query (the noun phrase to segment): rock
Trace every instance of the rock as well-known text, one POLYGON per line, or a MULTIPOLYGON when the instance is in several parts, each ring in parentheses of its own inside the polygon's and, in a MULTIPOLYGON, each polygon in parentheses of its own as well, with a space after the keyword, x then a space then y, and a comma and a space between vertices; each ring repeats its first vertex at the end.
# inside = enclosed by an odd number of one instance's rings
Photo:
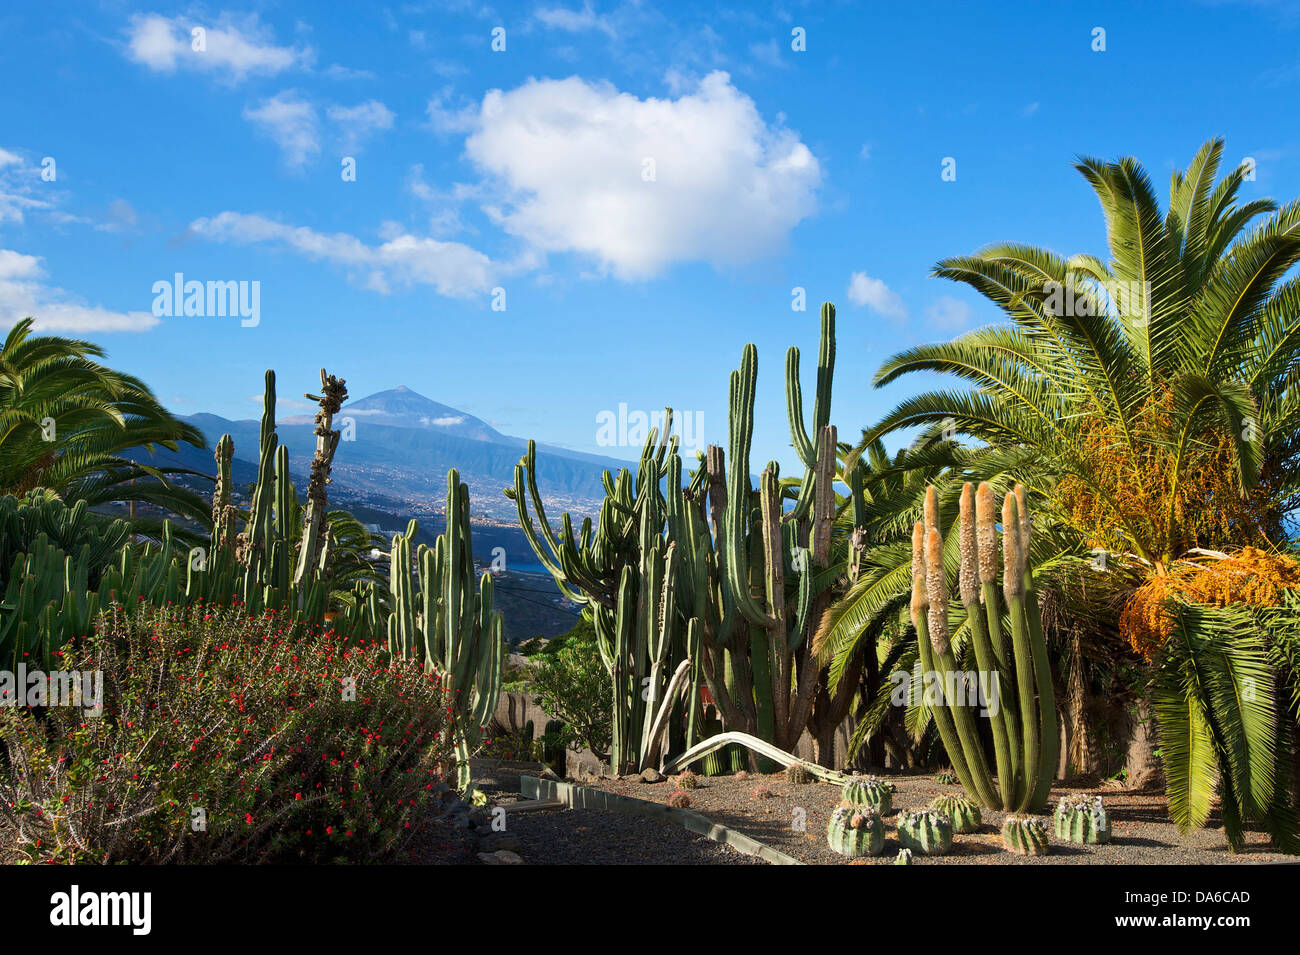
POLYGON ((484 852, 498 852, 503 850, 517 853, 521 846, 519 840, 515 835, 504 832, 495 832, 481 838, 479 844, 480 850, 484 852))
POLYGON ((480 861, 487 865, 522 865, 523 861, 521 857, 514 852, 506 850, 501 850, 494 852, 480 852, 476 855, 480 861))
POLYGON ((663 782, 666 778, 654 768, 648 768, 641 772, 638 778, 643 783, 651 784, 663 782))

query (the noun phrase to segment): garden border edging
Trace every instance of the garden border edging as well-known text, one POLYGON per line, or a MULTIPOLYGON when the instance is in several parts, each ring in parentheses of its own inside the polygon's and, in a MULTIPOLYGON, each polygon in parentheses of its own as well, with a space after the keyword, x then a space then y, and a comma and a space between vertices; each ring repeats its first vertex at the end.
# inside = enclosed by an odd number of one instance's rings
POLYGON ((622 812, 647 818, 669 821, 721 844, 728 845, 743 854, 759 857, 774 865, 805 865, 801 861, 768 846, 744 834, 712 821, 697 812, 572 784, 523 775, 520 779, 521 793, 528 798, 558 800, 570 808, 582 808, 622 812))

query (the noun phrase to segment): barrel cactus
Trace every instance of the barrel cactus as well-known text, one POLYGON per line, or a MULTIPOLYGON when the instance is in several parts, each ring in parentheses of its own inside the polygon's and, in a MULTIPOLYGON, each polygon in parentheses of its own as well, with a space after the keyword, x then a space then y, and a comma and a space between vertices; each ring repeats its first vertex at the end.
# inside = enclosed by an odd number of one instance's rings
POLYGON ((1002 830, 1002 839, 1004 847, 1008 851, 1027 856, 1038 856, 1047 854, 1050 849, 1048 838, 1048 828, 1044 820, 1039 817, 1013 814, 1005 817, 1002 830))
POLYGON ((904 848, 899 850, 893 864, 898 865, 911 865, 913 861, 912 856, 912 852, 908 849, 904 848))
POLYGON ((878 856, 884 849, 884 827, 878 813, 869 808, 854 806, 842 806, 833 811, 828 824, 827 837, 830 848, 838 854, 851 857, 878 856))
POLYGON ((1103 844, 1110 841, 1111 833, 1111 826, 1101 798, 1097 796, 1090 801, 1085 799, 1073 802, 1068 801, 1065 796, 1061 798, 1054 815, 1056 835, 1060 838, 1078 844, 1103 844))
POLYGON ((897 822, 897 835, 899 843, 905 848, 922 855, 942 855, 949 852, 952 845, 953 833, 952 822, 949 816, 936 810, 902 811, 897 822))
POLYGON ((813 776, 805 766, 800 763, 793 763, 786 768, 785 773, 787 781, 793 784, 799 785, 810 784, 813 780, 813 776))
POLYGON ((678 789, 671 794, 667 803, 672 807, 682 809, 688 809, 691 805, 690 795, 684 789, 678 789))
POLYGON ((944 795, 936 798, 929 807, 946 815, 951 819, 953 832, 957 834, 976 832, 982 823, 981 809, 964 795, 944 795))
POLYGON ((699 780, 695 773, 687 770, 673 778, 673 781, 679 790, 693 790, 699 788, 699 780))
POLYGON ((875 776, 867 776, 855 773, 843 785, 841 792, 842 799, 854 805, 867 806, 882 814, 888 812, 892 806, 892 797, 896 790, 896 785, 875 776))
POLYGON ((942 785, 960 785, 960 780, 956 773, 950 769, 939 771, 935 778, 935 783, 942 785))

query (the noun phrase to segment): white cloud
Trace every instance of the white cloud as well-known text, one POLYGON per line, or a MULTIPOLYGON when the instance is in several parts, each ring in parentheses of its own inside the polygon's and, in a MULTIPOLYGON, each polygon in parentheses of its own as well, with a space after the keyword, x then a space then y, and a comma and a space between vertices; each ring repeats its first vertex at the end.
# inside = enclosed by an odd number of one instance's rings
POLYGON ((596 14, 590 2, 585 2, 581 11, 560 7, 539 8, 535 13, 535 18, 549 28, 576 33, 597 30, 606 34, 612 39, 616 37, 616 31, 608 18, 596 14))
POLYGON ((79 333, 117 331, 142 331, 158 324, 159 320, 149 312, 119 312, 78 302, 62 289, 45 284, 39 257, 0 248, 0 328, 10 328, 25 317, 33 317, 36 331, 79 333))
POLYGON ((261 134, 271 139, 281 150, 283 160, 290 169, 299 169, 320 153, 320 132, 316 108, 294 90, 287 90, 261 102, 256 108, 246 108, 243 113, 244 118, 252 123, 261 134))
POLYGON ((973 309, 966 302, 944 295, 926 308, 926 318, 935 327, 944 331, 954 332, 966 329, 970 324, 974 314, 973 309))
POLYGON ((42 183, 39 169, 25 162, 19 154, 0 148, 0 225, 9 222, 21 225, 25 219, 25 214, 32 211, 53 209, 53 202, 36 196, 36 189, 42 185, 52 189, 51 185, 42 183))
POLYGON ((484 210, 507 230, 542 251, 573 251, 594 257, 605 270, 625 279, 649 278, 676 262, 705 261, 718 265, 744 263, 777 250, 795 225, 813 212, 821 172, 816 158, 792 131, 765 123, 752 101, 731 85, 728 74, 716 71, 703 79, 694 91, 674 99, 639 99, 606 83, 588 84, 576 76, 565 80, 532 80, 509 92, 494 90, 485 95, 466 145, 467 157, 493 177, 502 194, 499 204, 486 205, 484 210), (647 158, 654 161, 654 182, 643 179, 647 158))
POLYGON ((423 417, 420 419, 422 424, 438 427, 449 427, 461 424, 465 421, 465 416, 444 416, 433 418, 423 417))
POLYGON ((1022 111, 1022 114, 1027 117, 1033 116, 1039 109, 1040 104, 1037 100, 1025 106, 1022 111))
POLYGON ((907 308, 902 299, 881 280, 867 276, 864 271, 852 272, 847 292, 847 296, 850 302, 855 305, 868 307, 879 314, 892 320, 904 320, 907 316, 907 308))
POLYGON ((127 58, 156 72, 171 73, 183 69, 212 74, 227 83, 238 83, 250 75, 275 75, 291 68, 308 66, 313 58, 310 48, 276 46, 272 32, 261 25, 255 15, 238 20, 225 13, 214 23, 187 17, 168 18, 157 14, 133 15, 127 30, 127 58), (194 50, 196 39, 191 32, 196 28, 203 28, 203 50, 194 50))
POLYGON ((327 107, 326 114, 329 120, 337 126, 343 150, 349 153, 357 151, 363 140, 377 132, 391 129, 394 124, 394 114, 381 102, 373 99, 352 107, 343 107, 335 104, 327 107))
POLYGON ((189 225, 191 233, 213 241, 246 244, 267 242, 281 244, 309 259, 327 262, 345 267, 358 283, 372 290, 387 293, 393 284, 431 286, 441 295, 467 298, 492 288, 495 273, 509 271, 509 267, 495 263, 486 255, 461 243, 441 241, 404 233, 390 233, 380 245, 372 246, 347 233, 324 234, 306 227, 294 227, 259 216, 226 211, 210 218, 197 219, 189 225))

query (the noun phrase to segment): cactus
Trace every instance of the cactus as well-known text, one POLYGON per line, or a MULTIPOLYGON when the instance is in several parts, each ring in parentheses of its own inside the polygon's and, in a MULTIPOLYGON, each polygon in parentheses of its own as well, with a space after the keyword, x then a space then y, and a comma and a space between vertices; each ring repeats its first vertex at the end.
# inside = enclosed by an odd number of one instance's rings
POLYGON ((935 782, 941 785, 960 785, 960 781, 956 773, 951 770, 941 770, 935 777, 935 782))
POLYGON ((986 808, 1025 812, 1044 808, 1056 767, 1058 742, 1054 693, 1032 575, 1029 568, 1030 522, 1025 490, 1021 485, 1005 495, 1002 512, 1002 602, 997 591, 998 535, 992 488, 983 482, 976 491, 970 482, 962 486, 959 502, 959 595, 977 665, 997 698, 987 706, 993 744, 996 782, 986 759, 973 707, 968 705, 950 640, 949 591, 945 566, 945 542, 939 526, 940 503, 934 486, 927 489, 923 520, 914 525, 911 614, 923 670, 935 673, 942 698, 932 709, 935 724, 955 772, 967 793, 986 808), (1010 654, 1002 626, 1004 604, 1012 638, 1010 654), (1002 688, 1012 680, 1017 691, 1014 697, 1002 688))
POLYGON ((1069 801, 1062 796, 1054 813, 1055 832, 1058 838, 1077 844, 1104 844, 1109 842, 1111 837, 1111 825, 1101 797, 1097 796, 1091 800, 1069 801))
POLYGON ((897 835, 899 843, 905 848, 923 855, 943 855, 948 853, 952 847, 953 834, 952 821, 946 814, 932 810, 910 811, 904 810, 899 816, 897 822, 897 835))
POLYGON ((1027 856, 1039 856, 1047 854, 1050 850, 1047 825, 1042 818, 1033 816, 1010 814, 1005 817, 1001 833, 1003 845, 1008 851, 1027 856))
POLYGON ((884 827, 879 813, 869 808, 840 806, 833 811, 828 822, 827 837, 830 848, 839 855, 852 857, 877 856, 883 851, 885 838, 884 827))
POLYGON ((978 830, 982 821, 981 809, 964 795, 944 795, 936 798, 931 804, 931 808, 950 817, 954 834, 972 833, 978 830))
MULTIPOLYGON (((792 440, 804 472, 801 479, 783 479, 774 463, 763 470, 757 490, 750 483, 750 457, 757 372, 757 349, 747 344, 730 379, 729 448, 710 446, 685 484, 669 409, 660 429, 650 429, 635 476, 626 470, 604 476, 606 495, 598 522, 584 521, 579 534, 565 513, 557 530, 547 519, 538 486, 535 448, 531 443, 506 494, 516 501, 520 524, 534 552, 566 597, 580 604, 596 630, 600 652, 612 682, 613 764, 626 773, 699 744, 704 728, 700 689, 707 688, 726 731, 765 742, 788 754, 812 721, 840 722, 853 701, 851 681, 814 715, 813 703, 826 688, 823 668, 813 649, 813 636, 830 599, 831 531, 837 515, 837 431, 829 422, 834 359, 834 308, 827 302, 822 309, 816 392, 810 433, 805 422, 796 347, 786 354, 786 393, 792 440)), ((771 756, 753 754, 751 767, 767 770, 771 756)), ((708 771, 722 768, 715 758, 708 771)))
POLYGON ((793 763, 786 768, 785 773, 786 780, 792 784, 799 785, 803 785, 812 783, 814 778, 807 768, 800 763, 793 763))
POLYGON ((493 610, 493 587, 491 573, 483 572, 474 591, 475 572, 469 515, 469 493, 453 468, 447 477, 446 527, 433 548, 420 544, 413 555, 411 547, 418 530, 418 522, 412 519, 405 534, 393 537, 390 567, 393 612, 388 616, 388 645, 392 654, 423 661, 427 673, 437 673, 452 696, 459 789, 466 790, 470 781, 469 757, 482 740, 482 731, 494 713, 501 689, 504 641, 500 614, 493 610))
POLYGON ((910 849, 904 848, 900 849, 894 860, 894 865, 913 865, 913 855, 910 849))
POLYGON ((674 777, 673 781, 679 790, 693 790, 698 789, 700 785, 698 776, 692 772, 687 770, 674 777))
POLYGON ((868 806, 883 814, 889 812, 892 807, 892 798, 897 789, 894 784, 875 776, 866 776, 854 773, 841 787, 841 796, 844 801, 854 805, 868 806))
POLYGON ((689 809, 692 803, 689 794, 681 788, 670 794, 668 801, 669 805, 675 808, 684 809, 689 809))

